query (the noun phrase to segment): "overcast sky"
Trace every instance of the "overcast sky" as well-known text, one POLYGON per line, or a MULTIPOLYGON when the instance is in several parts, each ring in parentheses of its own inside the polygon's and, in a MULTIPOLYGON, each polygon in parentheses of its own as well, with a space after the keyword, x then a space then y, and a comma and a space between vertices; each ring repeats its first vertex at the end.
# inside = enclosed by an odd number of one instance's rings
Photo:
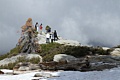
POLYGON ((0 54, 4 53, 9 52, 10 49, 14 48, 20 36, 20 33, 17 33, 18 29, 19 31, 21 30, 21 26, 25 24, 26 21, 30 16, 33 20, 33 24, 34 26, 35 22, 42 23, 44 28, 47 25, 51 26, 52 30, 56 29, 59 35, 66 39, 70 39, 79 41, 81 44, 85 45, 89 45, 108 46, 115 46, 120 44, 120 0, 0 0, 0 54))

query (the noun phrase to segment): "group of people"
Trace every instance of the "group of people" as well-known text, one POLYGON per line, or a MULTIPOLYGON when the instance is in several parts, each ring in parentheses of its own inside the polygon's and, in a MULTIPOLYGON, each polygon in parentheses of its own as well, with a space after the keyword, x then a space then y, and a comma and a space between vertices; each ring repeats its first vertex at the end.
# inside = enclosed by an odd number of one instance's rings
MULTIPOLYGON (((53 42, 58 40, 60 38, 58 38, 56 30, 55 29, 52 33, 51 30, 50 26, 47 25, 45 29, 46 31, 46 43, 53 43, 53 42)), ((41 34, 42 34, 42 28, 43 30, 42 24, 43 23, 41 23, 40 27, 37 21, 35 25, 35 30, 41 34)))
POLYGON ((42 24, 43 23, 41 23, 40 27, 37 21, 35 25, 35 29, 38 33, 39 31, 41 35, 42 33, 42 28, 43 30, 42 24))
POLYGON ((60 38, 58 38, 56 30, 53 31, 55 32, 51 32, 51 28, 47 25, 45 29, 46 29, 46 43, 53 43, 53 42, 58 40, 60 38))
MULTIPOLYGON (((34 27, 32 23, 32 18, 28 18, 28 19, 25 24, 24 26, 23 24, 22 28, 21 26, 22 32, 20 39, 18 41, 17 45, 19 48, 19 52, 21 53, 25 53, 40 52, 41 51, 41 47, 40 49, 37 36, 37 32, 38 33, 42 35, 43 34, 42 31, 43 27, 41 22, 40 26, 37 21, 34 27)), ((58 38, 56 30, 55 29, 52 33, 51 31, 51 28, 48 26, 47 25, 45 29, 46 31, 46 43, 52 43, 57 40, 58 40, 58 38)))
POLYGON ((49 42, 53 43, 53 42, 58 40, 60 38, 58 38, 56 30, 53 31, 55 32, 47 32, 46 35, 46 43, 51 43, 49 42))

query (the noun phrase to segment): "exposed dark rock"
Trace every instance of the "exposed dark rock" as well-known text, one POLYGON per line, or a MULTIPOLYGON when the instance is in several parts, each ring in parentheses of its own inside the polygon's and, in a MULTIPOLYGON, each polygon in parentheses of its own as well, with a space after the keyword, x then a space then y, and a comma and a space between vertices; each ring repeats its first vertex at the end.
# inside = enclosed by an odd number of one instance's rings
POLYGON ((115 58, 116 57, 114 57, 110 55, 99 55, 95 56, 89 56, 89 61, 92 63, 96 63, 100 62, 107 63, 113 63, 120 64, 120 60, 115 58))
POLYGON ((39 64, 41 68, 41 69, 46 70, 67 70, 82 71, 95 71, 93 70, 100 71, 106 69, 110 69, 118 66, 117 65, 118 63, 120 63, 114 60, 109 56, 100 56, 96 55, 98 56, 89 56, 84 58, 80 58, 76 60, 73 60, 69 62, 65 61, 55 62, 49 62, 39 63, 39 64))
POLYGON ((4 74, 4 72, 0 71, 0 74, 4 74))
POLYGON ((39 63, 39 64, 41 67, 41 69, 46 70, 76 70, 80 71, 81 69, 81 68, 85 67, 88 68, 89 66, 88 67, 89 62, 87 61, 81 61, 83 62, 76 60, 74 60, 70 62, 65 61, 53 62, 49 62, 39 63))
POLYGON ((49 70, 53 71, 58 70, 62 70, 69 71, 67 70, 80 71, 96 71, 94 70, 99 71, 106 69, 110 69, 116 67, 117 67, 119 62, 116 61, 109 56, 102 56, 98 55, 96 56, 88 56, 84 58, 80 58, 75 60, 73 60, 69 62, 68 62, 64 60, 65 61, 53 62, 55 61, 49 62, 41 62, 38 64, 33 64, 28 62, 26 63, 19 63, 13 68, 16 72, 17 70, 20 71, 24 71, 39 70, 49 70))

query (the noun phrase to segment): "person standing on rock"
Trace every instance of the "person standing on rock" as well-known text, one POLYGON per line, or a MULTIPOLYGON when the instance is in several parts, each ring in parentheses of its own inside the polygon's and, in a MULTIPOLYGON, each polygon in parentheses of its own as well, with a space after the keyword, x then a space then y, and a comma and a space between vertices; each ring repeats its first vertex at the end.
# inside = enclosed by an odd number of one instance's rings
POLYGON ((50 34, 48 33, 46 33, 46 43, 50 43, 50 34))
POLYGON ((46 31, 46 33, 50 33, 51 31, 51 30, 50 26, 47 25, 45 29, 46 31))
POLYGON ((58 40, 58 38, 56 30, 54 30, 54 41, 58 40))
POLYGON ((39 29, 39 25, 37 21, 35 25, 35 29, 38 33, 39 29))
POLYGON ((51 37, 51 43, 53 43, 54 39, 54 32, 52 32, 51 35, 50 39, 51 37))
POLYGON ((40 29, 40 34, 42 34, 42 27, 43 29, 42 24, 41 22, 40 29))

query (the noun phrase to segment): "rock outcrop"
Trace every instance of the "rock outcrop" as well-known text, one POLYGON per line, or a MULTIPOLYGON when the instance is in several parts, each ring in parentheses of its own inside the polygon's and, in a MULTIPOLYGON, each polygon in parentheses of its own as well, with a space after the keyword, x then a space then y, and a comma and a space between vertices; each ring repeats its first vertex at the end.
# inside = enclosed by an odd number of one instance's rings
POLYGON ((83 59, 83 61, 75 60, 70 62, 65 61, 53 62, 49 62, 39 63, 39 65, 40 65, 42 70, 54 70, 52 71, 57 70, 75 70, 80 71, 84 68, 88 68, 90 66, 88 64, 90 63, 88 61, 84 61, 83 59))
POLYGON ((78 46, 82 45, 77 41, 64 39, 59 39, 61 40, 56 41, 57 43, 65 45, 78 46))
POLYGON ((88 56, 84 58, 77 58, 76 60, 74 59, 75 60, 70 60, 68 63, 67 60, 62 60, 55 62, 46 62, 38 64, 41 66, 41 69, 46 70, 70 70, 85 71, 96 71, 94 70, 100 71, 106 69, 110 69, 118 66, 119 64, 120 66, 120 61, 118 61, 114 59, 113 58, 113 57, 109 55, 110 56, 106 55, 102 56, 103 55, 99 55, 95 56, 88 56))
POLYGON ((55 62, 56 61, 48 62, 41 62, 37 64, 33 64, 28 62, 26 63, 20 63, 18 64, 13 68, 14 72, 17 71, 27 71, 38 70, 36 71, 41 70, 53 70, 51 71, 60 70, 71 70, 75 71, 73 70, 78 71, 96 71, 94 70, 100 71, 106 69, 110 69, 118 66, 120 62, 120 61, 118 61, 112 58, 112 56, 104 56, 99 55, 95 56, 87 56, 84 58, 79 58, 75 59, 77 58, 68 61, 64 59, 65 60, 61 60, 61 58, 59 61, 55 62))
MULTIPOLYGON (((64 39, 63 38, 59 36, 58 38, 60 38, 56 41, 54 42, 64 45, 76 46, 80 46, 81 44, 77 41, 64 39)), ((37 37, 38 39, 38 43, 41 44, 46 44, 46 35, 43 31, 41 36, 41 34, 36 35, 39 37, 37 37)))
POLYGON ((13 74, 19 74, 33 72, 37 72, 41 71, 41 68, 39 64, 33 64, 29 62, 21 62, 17 64, 13 67, 13 74))
POLYGON ((32 20, 30 17, 26 22, 26 24, 21 27, 22 29, 22 34, 18 42, 18 45, 17 45, 19 48, 19 53, 31 53, 40 52, 41 50, 40 45, 39 47, 37 36, 37 32, 35 30, 34 26, 32 24, 32 20))
POLYGON ((70 62, 78 59, 73 56, 64 54, 57 54, 56 56, 55 54, 53 61, 57 62, 61 61, 65 61, 70 62))
POLYGON ((120 48, 115 48, 110 54, 113 56, 119 56, 120 58, 120 48))
POLYGON ((16 62, 16 60, 17 62, 20 57, 24 57, 24 59, 29 60, 33 58, 39 58, 40 62, 42 62, 42 57, 40 55, 36 54, 28 54, 22 53, 24 54, 20 54, 16 56, 10 57, 12 58, 6 58, 0 61, 0 66, 3 65, 16 62))
POLYGON ((14 68, 12 69, 15 71, 26 71, 35 70, 39 70, 40 68, 41 67, 37 64, 33 64, 29 62, 21 62, 17 64, 16 64, 14 68))

